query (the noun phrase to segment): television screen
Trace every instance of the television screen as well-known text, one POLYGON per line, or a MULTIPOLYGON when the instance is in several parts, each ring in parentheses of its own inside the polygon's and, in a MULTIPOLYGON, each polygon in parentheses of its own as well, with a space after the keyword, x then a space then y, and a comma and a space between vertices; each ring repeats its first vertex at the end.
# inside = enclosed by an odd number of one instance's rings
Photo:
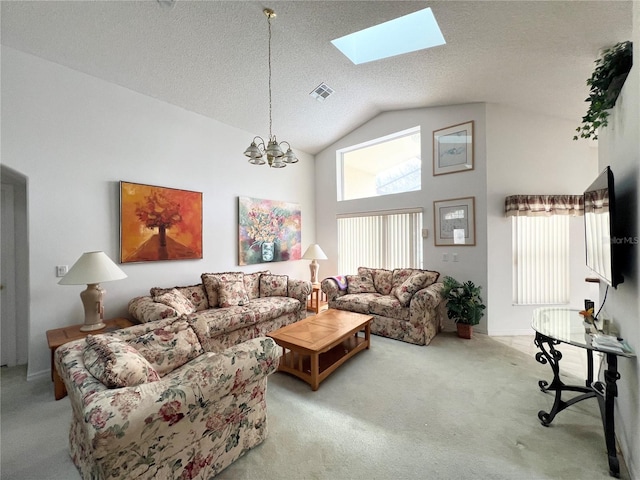
POLYGON ((616 267, 614 226, 615 222, 615 203, 613 174, 608 166, 585 191, 584 196, 585 241, 586 251, 586 264, 599 278, 611 286, 616 287, 622 280, 616 267))

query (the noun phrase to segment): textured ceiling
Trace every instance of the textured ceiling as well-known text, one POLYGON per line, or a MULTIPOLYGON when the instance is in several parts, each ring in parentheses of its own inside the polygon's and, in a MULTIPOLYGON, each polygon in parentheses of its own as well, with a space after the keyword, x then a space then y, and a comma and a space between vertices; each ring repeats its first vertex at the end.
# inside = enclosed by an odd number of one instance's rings
POLYGON ((574 120, 577 126, 586 109, 587 84, 599 49, 631 38, 631 1, 433 1, 304 1, 280 2, 176 0, 171 9, 155 1, 2 1, 1 42, 6 45, 263 136, 268 135, 267 66, 267 21, 261 10, 270 6, 278 15, 272 23, 273 87, 273 132, 299 150, 314 154, 382 111, 475 102, 499 103, 574 120), (430 6, 448 44, 355 67, 329 41, 352 32, 430 6), (323 81, 337 92, 324 102, 315 101, 308 94, 323 81))

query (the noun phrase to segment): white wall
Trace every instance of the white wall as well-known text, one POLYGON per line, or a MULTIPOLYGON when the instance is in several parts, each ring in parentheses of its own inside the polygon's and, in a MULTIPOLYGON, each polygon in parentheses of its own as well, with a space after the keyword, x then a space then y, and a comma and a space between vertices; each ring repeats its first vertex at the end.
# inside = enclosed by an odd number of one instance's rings
MULTIPOLYGON (((534 334, 530 326, 534 306, 512 306, 512 219, 504 216, 504 205, 505 197, 516 194, 581 194, 598 174, 597 159, 597 150, 591 142, 572 140, 578 120, 572 122, 530 113, 490 103, 487 107, 488 196, 487 205, 489 272, 488 270, 489 297, 488 310, 490 314, 489 335, 509 335, 534 334)), ((583 281, 589 274, 585 261, 583 217, 570 217, 571 269, 570 307, 583 309, 585 297, 597 301, 598 287, 583 281)))
MULTIPOLYGON (((622 358, 617 361, 621 378, 618 382, 618 396, 616 404, 616 434, 632 478, 640 478, 640 284, 640 248, 638 228, 640 224, 640 210, 638 206, 638 196, 640 181, 640 2, 633 2, 633 35, 634 51, 633 66, 615 106, 611 111, 609 126, 599 133, 599 162, 601 169, 610 164, 614 176, 615 196, 620 237, 631 242, 626 244, 620 249, 623 259, 624 282, 615 289, 609 289, 605 306, 622 336, 636 352, 636 358, 622 358)), ((604 295, 604 285, 600 293, 604 295)))
MULTIPOLYGON (((487 285, 486 228, 486 179, 485 104, 468 104, 464 105, 386 112, 377 116, 316 155, 317 218, 319 227, 317 234, 318 241, 329 258, 321 264, 322 277, 356 272, 337 272, 337 238, 336 215, 340 213, 370 211, 415 207, 424 208, 423 224, 429 231, 429 236, 424 242, 424 268, 440 271, 442 277, 450 275, 461 280, 471 280, 483 287, 485 294, 487 285), (416 126, 420 126, 422 140, 421 144, 423 165, 422 170, 422 191, 364 199, 337 202, 336 195, 337 172, 336 167, 336 150, 365 142, 416 126), (436 247, 434 241, 433 201, 469 196, 476 196, 476 246, 436 247), (432 131, 474 120, 474 170, 433 177, 432 170, 432 131), (458 263, 442 261, 442 253, 458 253, 458 263)), ((482 332, 487 330, 486 317, 477 328, 482 332)))
MULTIPOLYGON (((129 278, 103 285, 106 289, 105 308, 107 318, 126 315, 127 302, 135 296, 147 294, 150 287, 199 283, 200 273, 233 270, 254 271, 266 266, 238 267, 237 196, 246 196, 300 203, 303 221, 302 248, 315 241, 313 157, 297 150, 300 163, 278 170, 249 165, 242 153, 256 133, 245 132, 191 112, 6 47, 2 48, 2 162, 28 178, 28 209, 30 284, 29 376, 49 372, 49 354, 45 333, 49 329, 83 322, 84 315, 79 295, 81 286, 60 286, 55 275, 55 265, 72 265, 84 251, 103 250, 115 261, 119 258, 119 181, 122 180, 203 192, 203 260, 155 262, 121 265, 129 278)), ((309 277, 308 260, 268 264, 271 271, 305 279, 309 277)))

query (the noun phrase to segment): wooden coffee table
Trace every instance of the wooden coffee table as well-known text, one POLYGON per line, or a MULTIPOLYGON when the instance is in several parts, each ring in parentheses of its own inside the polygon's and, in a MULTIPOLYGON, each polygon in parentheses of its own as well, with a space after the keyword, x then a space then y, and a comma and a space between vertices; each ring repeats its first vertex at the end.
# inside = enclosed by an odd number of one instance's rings
POLYGON ((370 328, 371 316, 342 310, 328 309, 320 313, 274 331, 267 335, 284 348, 284 355, 281 357, 278 370, 291 374, 310 384, 313 391, 317 390, 320 383, 347 360, 362 350, 370 348, 370 328))

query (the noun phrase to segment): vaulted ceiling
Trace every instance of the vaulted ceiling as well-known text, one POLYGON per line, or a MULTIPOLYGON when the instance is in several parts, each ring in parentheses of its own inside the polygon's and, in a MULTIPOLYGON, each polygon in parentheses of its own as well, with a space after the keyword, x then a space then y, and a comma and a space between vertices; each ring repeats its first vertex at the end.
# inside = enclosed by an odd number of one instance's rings
POLYGON ((297 149, 314 154, 379 113, 391 110, 479 102, 499 103, 580 122, 586 110, 587 81, 600 49, 631 38, 632 1, 272 1, 85 1, 2 1, 1 44, 37 56, 259 135, 268 135, 267 21, 261 10, 272 7, 278 15, 272 22, 273 88, 273 133, 297 149), (334 38, 431 6, 447 43, 443 46, 355 66, 329 42, 334 38), (336 92, 324 102, 315 101, 308 94, 323 81, 336 92))

